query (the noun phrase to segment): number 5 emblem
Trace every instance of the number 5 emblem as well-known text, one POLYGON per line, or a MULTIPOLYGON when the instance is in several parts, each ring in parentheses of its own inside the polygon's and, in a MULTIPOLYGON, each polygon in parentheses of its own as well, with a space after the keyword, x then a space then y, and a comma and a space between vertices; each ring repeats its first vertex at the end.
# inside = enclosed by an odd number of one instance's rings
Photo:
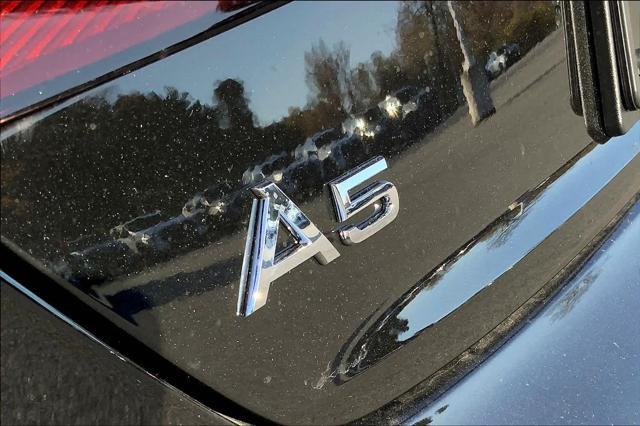
MULTIPOLYGON (((323 265, 328 263, 339 257, 339 253, 324 235, 286 194, 273 182, 265 181, 250 189, 255 197, 252 208, 242 268, 237 309, 237 314, 245 317, 266 304, 270 283, 313 256, 323 265), (280 221, 295 239, 295 243, 276 253, 280 221)), ((344 244, 350 245, 361 242, 391 223, 398 214, 399 202, 398 192, 392 183, 381 180, 376 181, 359 190, 355 189, 388 167, 383 157, 375 157, 329 183, 338 221, 342 223, 371 205, 374 211, 369 217, 354 225, 345 225, 336 230, 344 244)))
POLYGON ((376 157, 366 162, 329 183, 333 197, 338 221, 343 222, 369 206, 374 205, 374 213, 366 219, 356 225, 346 225, 338 230, 341 239, 346 245, 360 243, 386 226, 394 220, 398 214, 399 198, 397 190, 393 184, 387 181, 381 180, 372 183, 351 195, 350 192, 363 183, 387 168, 387 163, 383 157, 376 157))

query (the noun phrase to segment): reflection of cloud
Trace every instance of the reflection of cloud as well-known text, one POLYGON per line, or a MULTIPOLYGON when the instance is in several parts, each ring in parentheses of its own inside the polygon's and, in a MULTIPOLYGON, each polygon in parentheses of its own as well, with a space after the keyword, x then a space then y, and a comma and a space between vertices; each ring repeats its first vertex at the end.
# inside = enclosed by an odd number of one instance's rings
POLYGON ((602 271, 600 268, 595 270, 591 270, 581 279, 580 284, 568 290, 549 313, 551 320, 554 321, 559 320, 566 316, 580 300, 582 297, 596 280, 602 271))

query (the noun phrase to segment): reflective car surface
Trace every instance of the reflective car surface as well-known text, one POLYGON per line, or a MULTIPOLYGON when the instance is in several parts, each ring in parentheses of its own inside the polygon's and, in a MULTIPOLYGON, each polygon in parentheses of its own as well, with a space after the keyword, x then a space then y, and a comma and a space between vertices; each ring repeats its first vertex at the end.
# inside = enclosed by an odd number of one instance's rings
POLYGON ((636 423, 640 418, 640 409, 632 398, 640 392, 637 368, 640 349, 636 331, 640 325, 636 315, 640 299, 638 283, 639 257, 631 255, 640 249, 640 204, 636 203, 614 232, 586 265, 522 332, 454 388, 411 422, 427 421, 434 424, 488 424, 540 423, 555 424, 636 423), (540 411, 540 400, 552 406, 540 411))
MULTIPOLYGON (((532 298, 604 230, 640 189, 640 124, 602 145, 593 142, 571 104, 565 44, 559 15, 553 2, 388 2, 311 2, 239 4, 196 17, 211 26, 189 28, 139 41, 125 56, 109 56, 91 64, 92 79, 78 82, 63 74, 42 83, 51 97, 28 97, 30 88, 3 98, 1 214, 4 274, 129 362, 179 390, 187 400, 243 421, 328 424, 386 418, 379 410, 438 374, 532 298), (241 310, 249 248, 255 245, 256 192, 267 187, 296 206, 297 219, 270 227, 275 262, 302 244, 299 229, 312 223, 313 238, 324 238, 339 256, 297 263, 272 280, 261 306, 241 310), (380 202, 341 218, 331 184, 380 159, 387 165, 353 188, 355 192, 379 178, 396 189, 398 213, 380 229, 348 245, 343 233, 345 225, 362 223, 381 212, 380 202), (485 71, 486 57, 500 50, 517 59, 490 82, 485 71), (223 402, 236 404, 226 412, 223 402)), ((427 409, 420 418, 439 418, 427 409)), ((168 416, 153 421, 180 422, 168 416)))

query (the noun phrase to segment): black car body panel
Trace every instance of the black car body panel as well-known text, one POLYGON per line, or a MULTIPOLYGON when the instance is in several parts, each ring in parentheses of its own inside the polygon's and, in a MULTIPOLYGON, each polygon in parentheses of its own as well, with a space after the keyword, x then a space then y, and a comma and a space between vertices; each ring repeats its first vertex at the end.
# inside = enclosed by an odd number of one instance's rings
POLYGON ((234 424, 229 420, 154 378, 90 338, 70 326, 32 301, 3 279, 0 287, 2 324, 1 346, 3 391, 1 416, 3 424, 195 424, 234 424))
POLYGON ((562 290, 517 337, 511 340, 487 361, 424 411, 411 419, 409 423, 452 424, 637 424, 640 420, 638 365, 640 364, 640 341, 637 337, 640 321, 636 314, 640 308, 640 280, 638 276, 640 257, 633 255, 640 251, 640 203, 636 203, 603 245, 562 290))
MULTIPOLYGON (((445 2, 301 3, 290 3, 145 64, 131 73, 114 75, 85 91, 2 126, 2 242, 69 296, 68 301, 40 283, 19 282, 127 358, 187 393, 195 382, 199 401, 224 412, 208 395, 217 395, 247 410, 246 420, 264 419, 284 423, 346 423, 366 416, 438 373, 535 295, 608 225, 640 189, 640 125, 601 146, 591 142, 583 120, 571 109, 563 38, 553 3, 464 3, 453 13, 445 2), (327 266, 308 260, 272 283, 267 304, 245 319, 235 313, 252 200, 250 188, 266 178, 276 183, 309 217, 341 253, 327 266), (341 245, 327 183, 379 154, 390 166, 379 176, 396 185, 401 210, 393 223, 359 245, 341 245), (521 59, 487 86, 489 95, 471 92, 460 78, 477 78, 469 54, 480 59, 504 42, 493 38, 499 30, 521 49, 521 59), (452 19, 456 14, 466 29, 466 46, 452 19), (489 15, 497 17, 495 26, 481 25, 489 15), (93 312, 96 321, 86 321, 82 310, 93 312), (482 97, 477 109, 467 100, 482 97)), ((1 265, 12 277, 11 265, 1 265)))

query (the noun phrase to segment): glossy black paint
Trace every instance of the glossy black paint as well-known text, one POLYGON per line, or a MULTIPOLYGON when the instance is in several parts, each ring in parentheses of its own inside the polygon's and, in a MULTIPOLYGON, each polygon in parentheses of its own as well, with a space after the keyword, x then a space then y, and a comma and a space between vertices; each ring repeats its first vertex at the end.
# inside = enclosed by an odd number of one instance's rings
MULTIPOLYGON (((503 32, 522 48, 523 58, 490 84, 494 113, 473 127, 460 81, 462 54, 447 9, 440 3, 306 3, 290 4, 2 129, 2 242, 52 276, 85 307, 193 380, 270 419, 290 423, 343 423, 369 413, 436 372, 506 318, 582 248, 640 187, 637 158, 605 189, 585 216, 575 215, 492 285, 397 352, 393 335, 379 345, 381 355, 365 372, 348 381, 333 380, 342 372, 333 365, 359 330, 422 283, 431 272, 481 233, 525 193, 537 187, 589 145, 583 121, 570 110, 562 37, 552 4, 488 3, 479 8, 465 2, 462 13, 472 50, 479 60, 498 44, 493 33, 503 32), (271 285, 269 304, 245 320, 234 315, 250 203, 249 186, 266 177, 274 179, 339 248, 342 257, 324 267, 308 261, 271 285), (396 221, 363 244, 341 247, 333 231, 337 227, 325 183, 374 155, 385 155, 391 166, 381 177, 397 185, 402 209, 396 221), (529 266, 535 273, 515 277, 509 272, 529 266)), ((622 150, 634 142, 633 135, 621 139, 622 150)), ((74 310, 58 298, 60 310, 74 310)))
POLYGON ((2 386, 0 411, 2 424, 65 424, 72 425, 97 424, 234 424, 141 371, 83 335, 37 305, 2 279, 0 286, 1 314, 1 336, 0 343, 2 359, 1 370, 2 386))
POLYGON ((334 370, 340 372, 335 381, 342 382, 360 373, 394 351, 400 349, 426 329, 433 326, 477 294, 490 286, 570 218, 606 185, 632 160, 640 153, 640 126, 635 126, 626 140, 618 140, 616 148, 589 147, 538 187, 527 193, 513 203, 506 212, 473 239, 465 244, 452 256, 432 271, 428 276, 391 305, 369 319, 364 327, 360 328, 334 362, 334 370))
MULTIPOLYGON (((64 322, 109 352, 110 356, 115 356, 124 361, 131 367, 154 377, 164 385, 172 388, 181 397, 187 395, 209 408, 234 421, 252 424, 270 424, 269 422, 242 406, 230 400, 174 365, 132 336, 126 333, 90 306, 83 303, 74 292, 62 286, 56 276, 45 270, 32 266, 16 253, 21 251, 17 248, 10 249, 3 243, 0 253, 4 268, 0 273, 3 283, 7 283, 58 319, 64 322)), ((46 363, 41 363, 33 374, 47 375, 51 367, 46 363)), ((11 358, 7 358, 5 371, 15 368, 11 358)), ((25 378, 24 373, 19 373, 13 378, 25 378)), ((43 315, 50 321, 51 316, 43 315)), ((3 391, 12 389, 8 386, 3 391)))
MULTIPOLYGON (((46 107, 50 107, 78 94, 123 75, 130 73, 143 66, 160 60, 176 52, 278 7, 285 3, 281 1, 265 2, 239 1, 219 2, 215 10, 202 17, 159 35, 145 42, 133 46, 125 50, 73 71, 54 78, 45 80, 33 86, 7 96, 3 97, 0 103, 0 124, 9 123, 46 107)), ((26 20, 38 17, 36 15, 20 17, 26 20)), ((106 8, 112 7, 107 3, 96 6, 106 8)), ((37 72, 36 68, 27 72, 37 72)))
POLYGON ((472 373, 408 423, 425 424, 640 424, 640 408, 637 397, 640 393, 640 342, 638 338, 640 299, 640 258, 634 254, 640 252, 640 204, 636 203, 612 235, 562 291, 515 337, 472 373))

